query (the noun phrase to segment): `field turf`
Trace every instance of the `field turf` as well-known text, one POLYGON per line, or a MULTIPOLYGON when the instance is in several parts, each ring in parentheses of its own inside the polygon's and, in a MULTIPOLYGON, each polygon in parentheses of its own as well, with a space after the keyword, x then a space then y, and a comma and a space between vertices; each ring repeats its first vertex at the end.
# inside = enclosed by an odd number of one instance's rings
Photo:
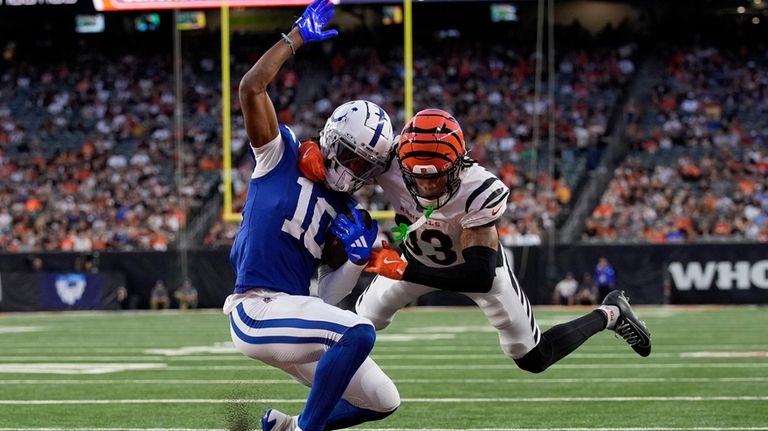
MULTIPOLYGON (((643 359, 609 331, 596 335, 573 354, 540 375, 522 372, 501 352, 496 335, 479 310, 471 308, 401 310, 391 327, 379 333, 373 357, 397 384, 403 401, 399 410, 383 421, 364 424, 358 429, 417 430, 635 430, 640 431, 681 430, 768 430, 768 309, 757 307, 693 308, 638 308, 653 333, 653 354, 643 359)), ((129 312, 0 314, 0 430, 224 430, 245 422, 260 430, 258 418, 267 406, 298 414, 308 391, 279 371, 243 357, 231 347, 227 317, 215 310, 185 312, 129 312)), ((579 316, 585 309, 537 309, 535 313, 542 328, 579 316)))

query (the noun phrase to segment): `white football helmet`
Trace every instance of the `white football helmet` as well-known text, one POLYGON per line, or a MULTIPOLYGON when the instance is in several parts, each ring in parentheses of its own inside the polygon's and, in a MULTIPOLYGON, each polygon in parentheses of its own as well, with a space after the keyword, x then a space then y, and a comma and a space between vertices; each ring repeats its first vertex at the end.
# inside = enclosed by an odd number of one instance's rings
POLYGON ((374 179, 384 171, 393 141, 393 131, 390 119, 384 110, 373 102, 362 100, 354 100, 338 106, 329 118, 320 134, 320 147, 326 158, 327 170, 326 183, 331 189, 342 192, 353 192, 364 185, 372 183, 374 179))

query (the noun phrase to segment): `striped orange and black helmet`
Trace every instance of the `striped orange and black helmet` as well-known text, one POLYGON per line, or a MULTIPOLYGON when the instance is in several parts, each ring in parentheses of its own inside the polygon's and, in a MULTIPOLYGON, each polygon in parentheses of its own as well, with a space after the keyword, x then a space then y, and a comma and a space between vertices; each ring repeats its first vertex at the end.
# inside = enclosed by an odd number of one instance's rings
POLYGON ((466 150, 463 133, 459 124, 451 114, 439 109, 426 109, 419 112, 406 124, 401 133, 398 145, 398 159, 407 188, 421 208, 431 206, 436 209, 444 205, 457 190, 460 183, 460 172, 464 165, 466 150), (425 190, 423 184, 431 180, 440 185, 440 192, 425 190))

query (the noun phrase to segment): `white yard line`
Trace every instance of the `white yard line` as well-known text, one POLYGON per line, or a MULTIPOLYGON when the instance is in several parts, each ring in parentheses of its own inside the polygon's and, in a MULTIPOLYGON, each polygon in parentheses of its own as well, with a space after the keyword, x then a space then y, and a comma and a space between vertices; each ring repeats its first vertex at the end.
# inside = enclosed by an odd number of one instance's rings
MULTIPOLYGON (((189 362, 212 361, 247 361, 246 357, 239 353, 227 353, 217 354, 193 354, 182 356, 150 355, 140 356, 116 356, 94 355, 90 356, 74 355, 36 355, 32 356, 12 355, 6 355, 0 356, 0 363, 14 361, 36 362, 59 361, 87 361, 92 362, 115 361, 159 361, 163 360, 189 362)), ((379 361, 426 360, 435 361, 474 360, 497 361, 508 361, 508 358, 499 351, 479 354, 373 354, 372 359, 379 361)), ((743 358, 768 357, 768 352, 762 351, 690 351, 676 353, 666 352, 653 354, 654 359, 665 358, 684 358, 690 360, 721 358, 743 358)), ((574 353, 568 356, 569 359, 633 359, 638 356, 633 353, 574 353)))
MULTIPOLYGON (((768 401, 768 396, 676 396, 670 397, 654 396, 646 397, 506 397, 484 398, 405 398, 401 400, 405 403, 517 403, 521 402, 532 403, 573 402, 610 402, 677 401, 696 402, 729 401, 768 401)), ((300 399, 112 399, 92 399, 74 400, 70 399, 58 400, 0 400, 0 405, 70 405, 133 404, 227 404, 250 403, 285 404, 304 404, 307 399, 300 399)))
MULTIPOLYGON (((582 428, 570 427, 568 428, 463 428, 459 429, 453 428, 352 428, 364 431, 615 431, 615 428, 582 428)), ((228 431, 225 429, 189 428, 70 428, 56 428, 47 427, 43 428, 0 428, 0 431, 228 431)), ((632 427, 630 428, 621 428, 625 431, 768 431, 768 427, 632 427)))
MULTIPOLYGON (((452 429, 437 429, 389 428, 379 428, 377 429, 369 428, 363 429, 366 431, 616 431, 616 428, 578 428, 570 427, 568 428, 472 428, 452 429)), ((621 427, 621 431, 768 431, 768 427, 673 427, 621 427)))
MULTIPOLYGON (((666 363, 609 364, 555 364, 551 369, 604 369, 628 369, 674 368, 768 368, 768 361, 764 362, 748 363, 666 363)), ((503 370, 507 369, 513 370, 518 368, 510 359, 507 364, 489 365, 473 365, 469 364, 439 365, 432 364, 426 365, 380 365, 383 370, 419 370, 423 371, 432 370, 503 370)), ((253 365, 222 365, 200 366, 168 366, 163 370, 176 371, 236 370, 273 370, 274 368, 261 365, 253 365)))
POLYGON ((98 363, 94 364, 84 363, 0 363, 0 374, 65 374, 103 374, 120 372, 132 370, 134 371, 138 370, 145 371, 162 369, 166 367, 166 363, 98 363))
MULTIPOLYGON (((80 346, 73 348, 71 344, 64 346, 26 346, 21 343, 15 346, 4 347, 2 352, 6 355, 19 354, 28 354, 47 353, 50 357, 51 353, 62 354, 66 353, 77 354, 97 354, 110 353, 117 354, 125 352, 139 354, 147 350, 157 349, 156 347, 141 345, 130 347, 125 346, 121 347, 100 345, 87 346, 80 346)), ((414 346, 410 345, 377 345, 373 354, 380 353, 384 354, 395 353, 430 352, 445 352, 454 353, 469 352, 474 353, 485 351, 496 353, 501 353, 499 345, 494 342, 481 345, 434 345, 436 344, 414 346)), ((665 350, 675 352, 664 354, 671 354, 696 351, 749 351, 765 349, 765 344, 688 344, 684 345, 665 346, 665 350)), ((587 345, 581 348, 569 357, 579 354, 590 355, 605 351, 610 355, 623 348, 620 343, 616 345, 587 345)), ((654 351, 653 356, 657 357, 658 353, 654 351)))
POLYGON ((43 427, 41 428, 0 428, 0 431, 229 431, 226 429, 216 429, 194 428, 124 428, 126 427, 116 428, 61 428, 43 427))
MULTIPOLYGON (((466 384, 519 384, 523 383, 542 384, 555 384, 612 383, 733 383, 756 382, 768 382, 768 377, 713 377, 691 378, 554 378, 484 379, 393 379, 396 384, 445 384, 449 383, 466 384)), ((6 380, 0 379, 0 385, 121 385, 125 384, 154 385, 222 385, 245 384, 288 384, 293 385, 298 383, 291 379, 260 379, 240 380, 208 379, 79 379, 20 379, 6 380)))

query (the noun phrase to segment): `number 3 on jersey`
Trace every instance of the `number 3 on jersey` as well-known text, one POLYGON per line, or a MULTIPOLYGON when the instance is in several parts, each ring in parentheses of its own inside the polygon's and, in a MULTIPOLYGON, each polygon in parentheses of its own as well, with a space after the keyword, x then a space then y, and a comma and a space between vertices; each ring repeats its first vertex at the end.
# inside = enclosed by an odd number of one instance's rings
MULTIPOLYGON (((422 231, 411 232, 404 243, 408 250, 413 254, 419 256, 423 255, 424 253, 419 245, 419 240, 432 246, 434 250, 437 254, 426 255, 426 257, 436 264, 443 265, 450 265, 456 262, 458 257, 456 252, 453 249, 453 243, 450 237, 441 231, 433 229, 426 229, 422 231)), ((398 213, 395 217, 395 224, 403 223, 410 224, 410 220, 398 213)))
POLYGON ((326 229, 330 221, 336 216, 336 212, 326 199, 315 195, 313 200, 313 191, 315 184, 303 177, 298 177, 297 182, 301 188, 297 205, 291 220, 284 220, 282 227, 282 231, 303 242, 306 248, 316 259, 320 259, 322 254, 322 246, 324 242, 324 228, 322 236, 318 237, 318 232, 324 217, 328 217, 323 224, 326 229), (310 208, 311 201, 315 201, 311 208, 311 212, 310 217, 307 217, 307 213, 310 208))

